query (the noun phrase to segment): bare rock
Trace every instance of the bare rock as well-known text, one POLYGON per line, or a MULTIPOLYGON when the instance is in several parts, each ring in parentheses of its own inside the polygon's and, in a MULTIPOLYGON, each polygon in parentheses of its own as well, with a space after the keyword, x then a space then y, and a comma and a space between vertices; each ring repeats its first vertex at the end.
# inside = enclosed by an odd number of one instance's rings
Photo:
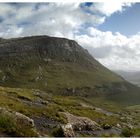
POLYGON ((66 116, 68 120, 69 124, 71 124, 73 129, 76 131, 85 131, 83 130, 87 131, 85 130, 91 131, 89 130, 93 131, 95 130, 99 130, 102 128, 98 125, 100 124, 98 124, 94 121, 93 121, 90 119, 86 117, 83 117, 75 116, 69 113, 64 113, 66 116))
POLYGON ((69 123, 65 125, 61 125, 61 127, 63 134, 64 137, 75 137, 75 133, 74 132, 71 124, 69 123))
POLYGON ((102 125, 103 129, 111 129, 112 126, 108 124, 104 124, 102 125))
MULTIPOLYGON (((0 116, 6 116, 10 119, 10 123, 11 121, 13 125, 14 123, 14 129, 11 130, 11 131, 15 136, 28 137, 38 137, 39 135, 39 134, 36 130, 34 122, 32 119, 18 112, 13 111, 5 108, 0 108, 0 116)), ((7 133, 5 132, 10 133, 5 130, 4 132, 7 133)))
POLYGON ((119 123, 116 125, 118 128, 122 128, 120 124, 119 123))
POLYGON ((50 103, 48 101, 42 100, 41 103, 45 105, 48 105, 50 103))
POLYGON ((14 112, 13 115, 15 115, 15 117, 17 121, 17 122, 21 122, 21 120, 23 124, 24 122, 24 125, 31 126, 29 127, 34 128, 35 127, 34 122, 32 119, 18 112, 14 112))

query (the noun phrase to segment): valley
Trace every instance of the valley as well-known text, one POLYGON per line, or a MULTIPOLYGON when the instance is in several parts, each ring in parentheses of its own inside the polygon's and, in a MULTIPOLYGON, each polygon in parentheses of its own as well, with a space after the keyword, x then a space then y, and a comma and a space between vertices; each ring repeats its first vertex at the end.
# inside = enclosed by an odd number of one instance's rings
POLYGON ((140 87, 140 72, 138 71, 129 71, 131 72, 125 71, 116 71, 116 73, 117 73, 123 77, 128 81, 140 87))

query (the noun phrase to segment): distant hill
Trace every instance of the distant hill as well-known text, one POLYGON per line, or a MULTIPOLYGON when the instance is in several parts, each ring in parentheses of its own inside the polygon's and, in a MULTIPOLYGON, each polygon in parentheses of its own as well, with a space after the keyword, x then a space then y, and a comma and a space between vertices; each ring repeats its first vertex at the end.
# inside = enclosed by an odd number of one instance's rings
POLYGON ((124 71, 116 71, 116 73, 117 73, 123 77, 123 78, 132 83, 140 87, 140 71, 135 71, 137 72, 133 71, 135 72, 131 71, 132 72, 124 71))

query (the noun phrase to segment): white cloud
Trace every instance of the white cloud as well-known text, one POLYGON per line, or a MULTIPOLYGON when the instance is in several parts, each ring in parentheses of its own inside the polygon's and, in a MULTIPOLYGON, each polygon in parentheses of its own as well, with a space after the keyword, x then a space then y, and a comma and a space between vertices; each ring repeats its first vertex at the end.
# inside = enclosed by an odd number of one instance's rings
POLYGON ((5 4, 1 3, 0 6, 0 18, 1 16, 2 20, 0 23, 0 27, 3 37, 16 37, 19 35, 22 36, 26 35, 45 34, 52 35, 54 36, 59 35, 64 37, 73 38, 75 33, 79 32, 79 31, 84 25, 88 24, 91 26, 95 26, 101 24, 105 21, 107 15, 117 11, 122 11, 123 7, 129 6, 132 5, 128 3, 126 4, 120 3, 114 5, 116 6, 112 6, 112 3, 95 3, 93 4, 89 7, 85 6, 83 7, 82 8, 81 3, 45 3, 38 4, 34 3, 30 3, 5 4), (17 32, 12 30, 14 28, 18 30, 22 28, 24 29, 17 35, 17 32), (103 13, 106 15, 97 14, 93 12, 98 11, 99 13, 103 13), (87 8, 89 11, 84 10, 87 8), (110 4, 111 8, 108 8, 110 4), (22 24, 26 24, 25 26, 23 25, 22 27, 22 24), (108 10, 111 9, 110 11, 108 10))
POLYGON ((121 12, 132 5, 131 3, 122 3, 116 2, 110 3, 95 3, 90 6, 81 7, 81 3, 52 3, 40 4, 38 5, 34 3, 26 4, 0 4, 0 37, 4 37, 7 38, 23 36, 36 35, 48 35, 60 37, 64 37, 76 40, 84 47, 88 49, 91 54, 103 64, 108 67, 112 69, 140 69, 140 33, 130 37, 129 38, 123 35, 118 32, 114 34, 110 31, 106 32, 101 31, 96 29, 96 26, 103 23, 107 17, 116 12, 121 12))
POLYGON ((101 3, 95 3, 93 7, 91 8, 98 11, 107 16, 109 16, 114 13, 117 12, 123 12, 121 11, 125 10, 126 7, 129 7, 133 4, 128 2, 126 3, 115 1, 111 1, 113 2, 109 1, 109 2, 101 3))
POLYGON ((132 70, 140 70, 140 35, 139 33, 130 37, 129 38, 119 33, 112 34, 112 32, 103 32, 98 30, 94 28, 88 28, 86 34, 77 36, 76 39, 79 43, 87 49, 88 49, 91 54, 103 64, 107 67, 111 69, 115 69, 132 70))

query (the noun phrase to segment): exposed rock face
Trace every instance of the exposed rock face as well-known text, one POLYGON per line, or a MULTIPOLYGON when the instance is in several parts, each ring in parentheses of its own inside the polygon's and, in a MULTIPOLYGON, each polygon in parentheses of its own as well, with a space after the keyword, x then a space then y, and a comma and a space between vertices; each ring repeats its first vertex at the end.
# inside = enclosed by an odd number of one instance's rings
POLYGON ((75 134, 73 129, 72 124, 69 123, 65 125, 61 125, 60 128, 63 133, 63 136, 66 137, 75 137, 75 134))
POLYGON ((100 130, 102 130, 102 128, 94 121, 93 121, 90 119, 86 117, 81 117, 73 115, 67 112, 63 112, 63 114, 67 117, 68 123, 66 124, 61 124, 56 127, 56 131, 55 131, 54 135, 58 137, 74 137, 76 136, 76 132, 88 131, 92 131, 92 132, 100 130))
POLYGON ((74 137, 75 135, 75 133, 73 132, 80 131, 92 131, 101 130, 101 127, 94 121, 93 121, 90 119, 86 117, 82 117, 71 115, 73 114, 67 113, 65 111, 64 115, 65 114, 68 120, 68 123, 66 125, 62 125, 61 124, 60 129, 64 137, 74 137))
POLYGON ((90 119, 86 117, 83 117, 75 116, 69 113, 64 113, 66 116, 68 120, 68 121, 72 126, 75 131, 90 130, 94 130, 92 131, 96 130, 100 130, 102 128, 94 121, 93 121, 90 119))
POLYGON ((32 128, 34 127, 34 121, 28 117, 18 112, 13 111, 5 109, 6 108, 0 108, 0 112, 1 114, 5 114, 14 118, 17 122, 20 121, 21 121, 25 124, 26 124, 32 128))
MULTIPOLYGON (((0 40, 0 65, 4 60, 4 62, 8 60, 6 59, 11 59, 11 64, 4 64, 7 65, 10 67, 14 67, 17 63, 18 65, 20 58, 21 60, 19 66, 20 66, 24 65, 22 64, 23 60, 39 59, 39 60, 50 63, 51 61, 55 60, 63 62, 69 62, 76 63, 81 65, 86 66, 93 68, 97 70, 101 68, 103 69, 107 69, 106 68, 93 58, 88 52, 88 51, 81 47, 78 43, 73 40, 71 40, 63 38, 52 37, 46 36, 34 36, 30 37, 27 37, 11 39, 6 39, 0 40)), ((41 71, 42 73, 42 69, 41 65, 37 64, 39 65, 39 71, 41 67, 41 71)), ((27 60, 26 63, 27 65, 27 60)))
MULTIPOLYGON (((36 132, 36 127, 35 129, 34 121, 30 118, 18 112, 12 111, 4 108, 0 108, 0 115, 3 116, 7 116, 10 120, 14 126, 13 126, 12 130, 9 130, 13 133, 14 133, 15 136, 22 136, 26 137, 30 136, 28 137, 35 136, 39 136, 38 132, 36 132)), ((0 127, 4 127, 3 126, 1 126, 0 127)), ((6 127, 5 125, 4 128, 5 127, 6 127)))
POLYGON ((13 112, 13 116, 15 116, 15 118, 17 122, 17 123, 22 121, 23 124, 27 124, 25 125, 32 127, 30 128, 34 128, 35 127, 34 122, 32 119, 18 112, 13 112))
POLYGON ((102 128, 103 126, 103 129, 111 129, 112 126, 108 124, 103 124, 102 128))
POLYGON ((81 59, 84 63, 85 61, 91 64, 93 63, 93 60, 96 65, 100 65, 99 64, 93 57, 89 55, 88 51, 87 51, 79 46, 75 41, 62 38, 51 37, 47 36, 36 36, 32 37, 27 37, 16 39, 12 39, 0 41, 0 57, 6 56, 11 57, 23 56, 30 57, 35 56, 39 58, 43 58, 45 61, 50 62, 52 58, 53 59, 57 59, 63 61, 73 62, 77 63, 81 63, 81 59))
POLYGON ((74 137, 76 136, 75 132, 90 131, 95 132, 93 131, 102 130, 100 126, 94 121, 93 121, 90 119, 86 117, 81 117, 73 115, 67 112, 63 112, 63 114, 67 117, 68 123, 66 124, 62 124, 57 126, 57 130, 54 135, 60 137, 74 137))

